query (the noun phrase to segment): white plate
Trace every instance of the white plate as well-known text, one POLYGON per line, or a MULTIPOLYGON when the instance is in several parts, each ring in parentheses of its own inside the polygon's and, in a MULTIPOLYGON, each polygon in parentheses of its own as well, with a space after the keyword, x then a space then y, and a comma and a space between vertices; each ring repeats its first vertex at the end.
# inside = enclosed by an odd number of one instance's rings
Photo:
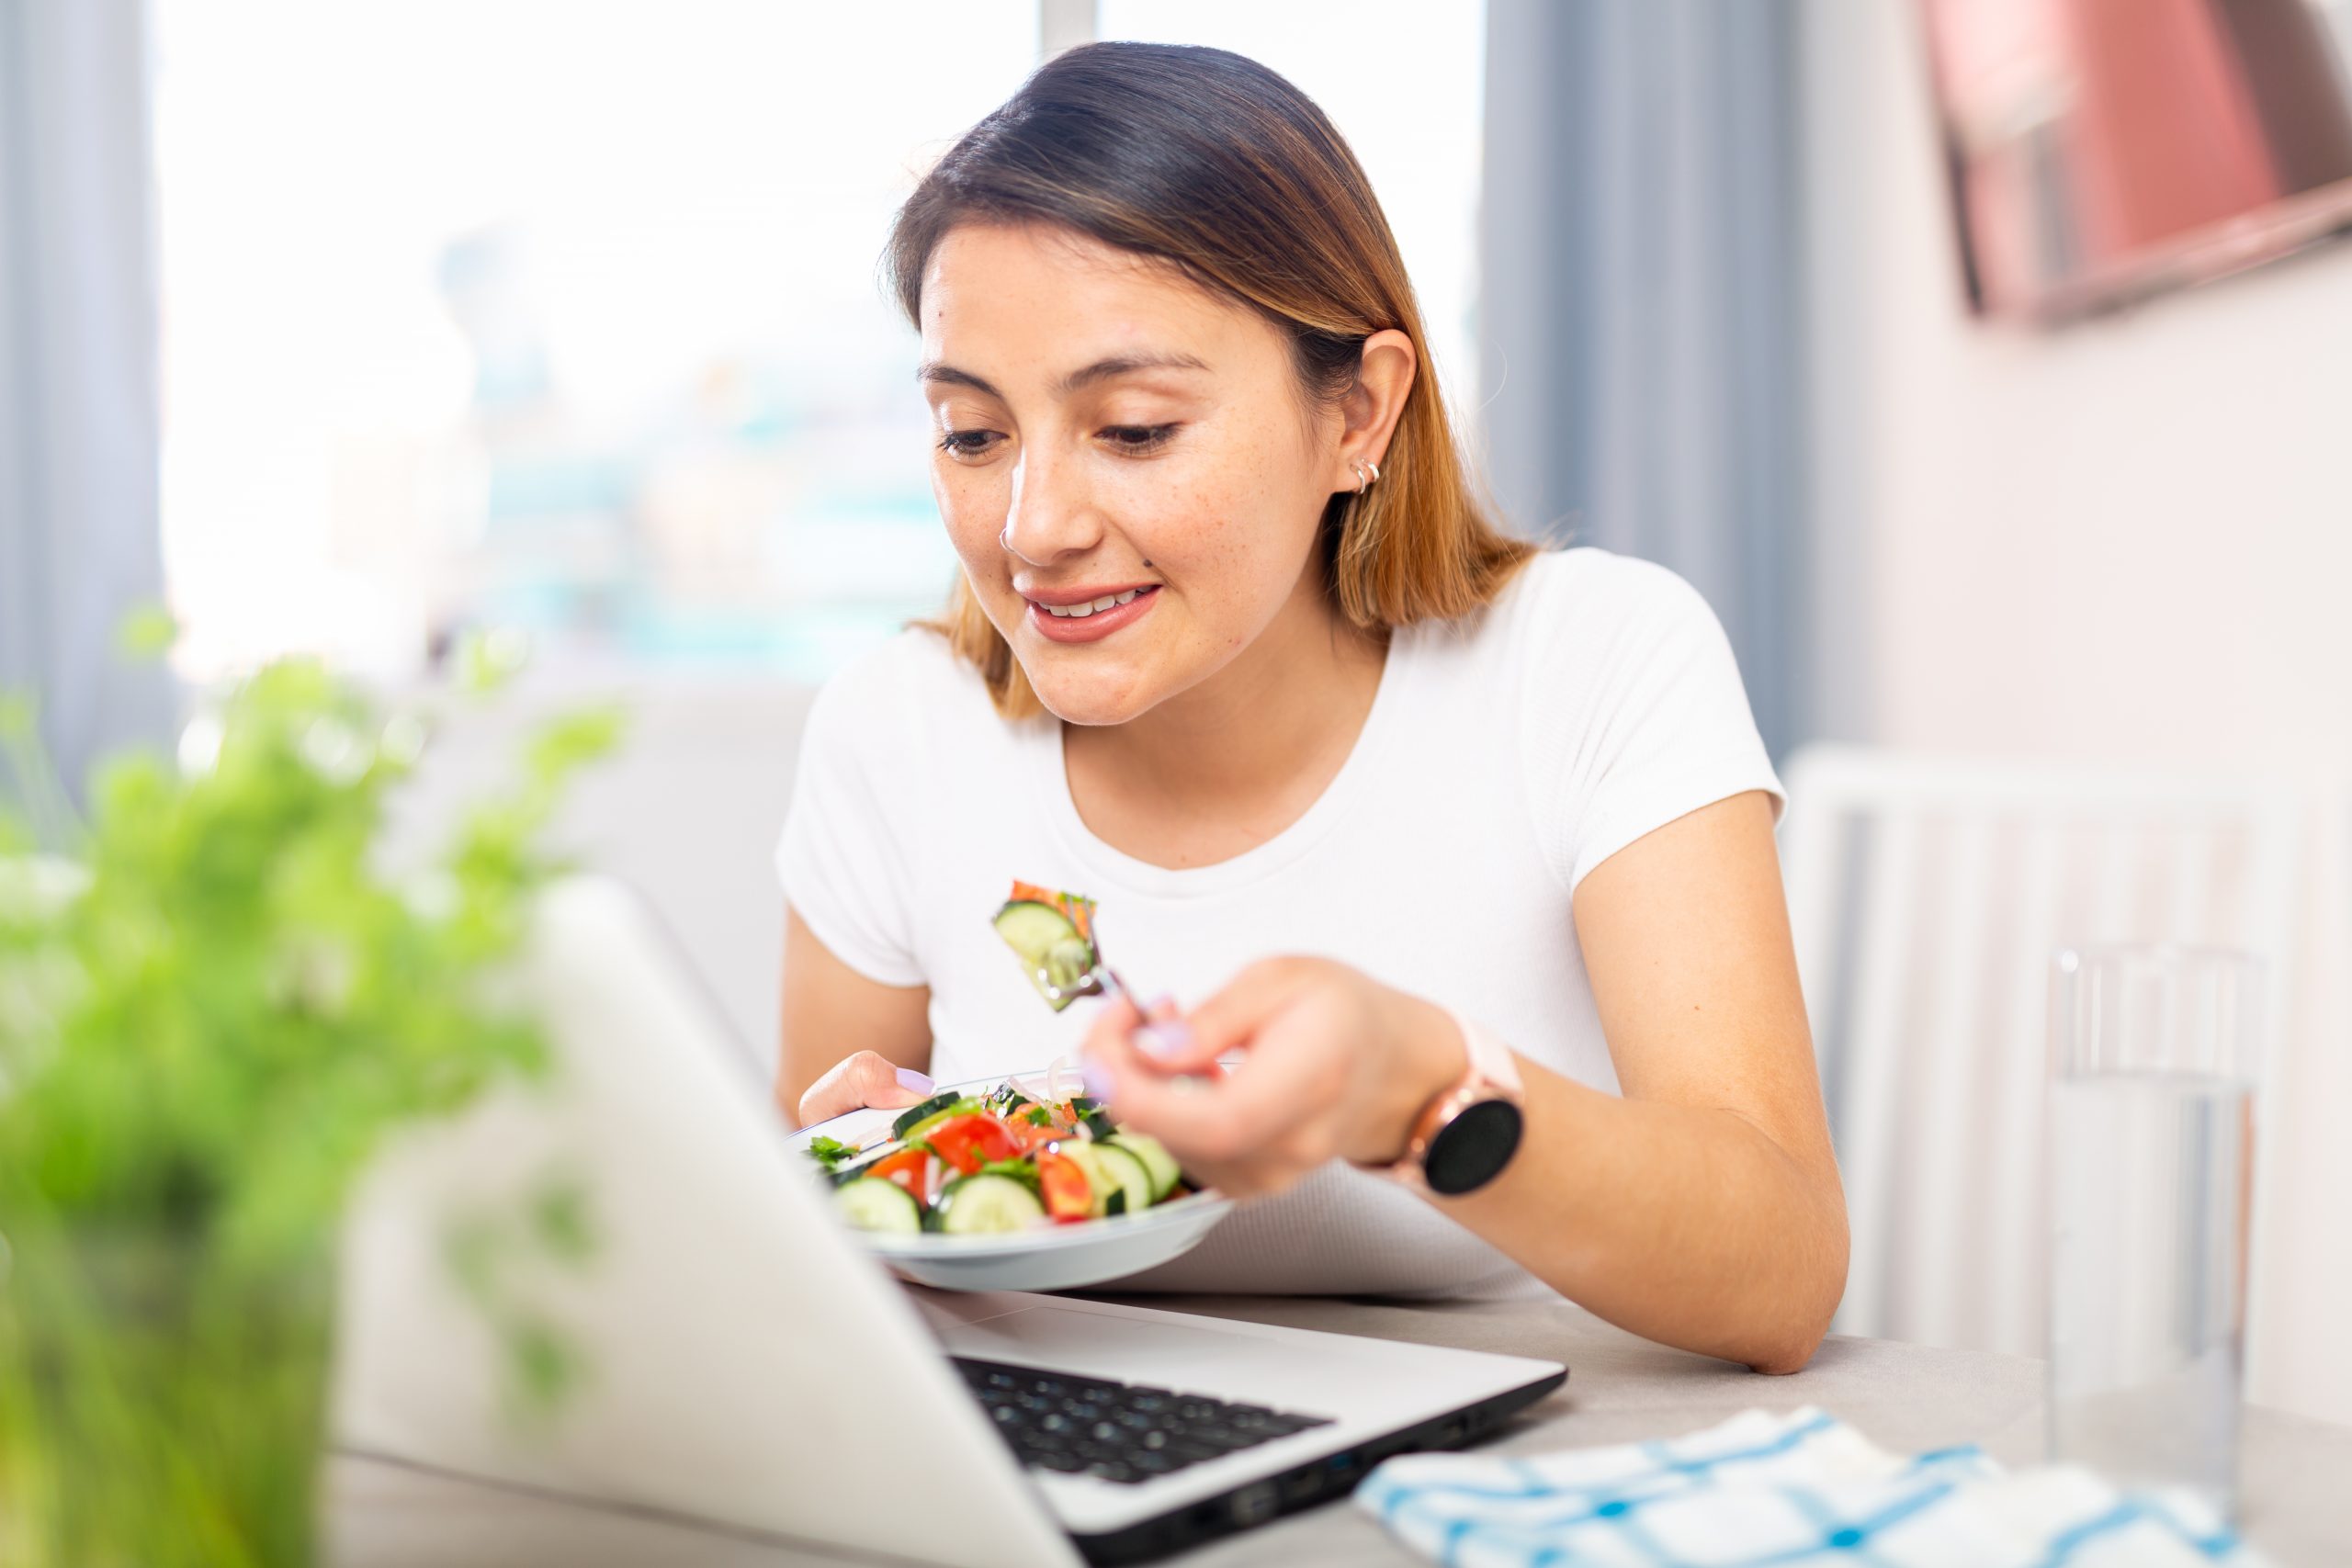
MULTIPOLYGON (((920 1284, 963 1291, 1048 1291, 1074 1288, 1122 1278, 1172 1259, 1194 1247, 1231 1209, 1233 1201, 1209 1189, 1135 1213, 1072 1224, 1048 1224, 1020 1232, 966 1236, 852 1232, 859 1242, 900 1275, 920 1284)), ((862 1109, 792 1134, 790 1145, 798 1155, 820 1134, 859 1145, 888 1128, 904 1111, 900 1110, 862 1109)), ((984 1096, 1006 1080, 1003 1076, 938 1086, 938 1091, 984 1096)), ((1018 1074, 1015 1078, 1043 1077, 1043 1074, 1018 1074)))

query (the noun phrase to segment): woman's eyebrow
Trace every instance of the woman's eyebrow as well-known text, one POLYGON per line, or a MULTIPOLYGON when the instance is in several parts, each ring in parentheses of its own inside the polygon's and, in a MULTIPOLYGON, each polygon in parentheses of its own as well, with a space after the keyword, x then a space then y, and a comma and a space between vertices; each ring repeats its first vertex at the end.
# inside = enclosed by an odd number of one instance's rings
POLYGON ((1167 369, 1208 370, 1206 363, 1192 355, 1169 353, 1145 353, 1108 357, 1096 361, 1064 377, 1059 384, 1059 391, 1065 395, 1102 381, 1143 371, 1167 369))
MULTIPOLYGON (((1058 383, 1057 390, 1065 396, 1099 382, 1135 373, 1154 370, 1208 370, 1210 366, 1193 355, 1175 353, 1147 353, 1106 357, 1067 374, 1058 383)), ((950 385, 966 387, 1002 400, 1001 394, 983 377, 934 360, 920 366, 917 378, 925 385, 950 385)))
POLYGON ((918 380, 924 385, 951 385, 967 387, 1001 401, 1001 396, 992 385, 980 377, 941 362, 934 361, 922 364, 918 370, 918 380))

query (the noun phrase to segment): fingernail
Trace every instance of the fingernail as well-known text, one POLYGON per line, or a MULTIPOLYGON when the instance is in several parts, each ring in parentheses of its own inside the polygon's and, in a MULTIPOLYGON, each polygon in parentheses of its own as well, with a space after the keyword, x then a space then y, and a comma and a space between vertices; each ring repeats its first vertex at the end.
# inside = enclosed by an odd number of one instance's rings
POLYGON ((1080 1077, 1088 1096, 1098 1101, 1106 1101, 1111 1098, 1112 1079, 1108 1071, 1098 1061, 1089 1058, 1080 1062, 1080 1077))
POLYGON ((1170 995, 1164 994, 1150 1002, 1145 1010, 1146 1016, 1152 1020, 1171 1019, 1177 1015, 1178 1010, 1175 998, 1170 995))
POLYGON ((1195 1042, 1191 1025, 1181 1021, 1172 1021, 1145 1026, 1134 1032, 1133 1038, 1140 1049, 1152 1055, 1164 1058, 1179 1055, 1190 1049, 1195 1042))
POLYGON ((901 1067, 897 1070, 896 1078, 900 1087, 911 1092, 928 1095, 934 1088, 933 1077, 914 1069, 901 1067))

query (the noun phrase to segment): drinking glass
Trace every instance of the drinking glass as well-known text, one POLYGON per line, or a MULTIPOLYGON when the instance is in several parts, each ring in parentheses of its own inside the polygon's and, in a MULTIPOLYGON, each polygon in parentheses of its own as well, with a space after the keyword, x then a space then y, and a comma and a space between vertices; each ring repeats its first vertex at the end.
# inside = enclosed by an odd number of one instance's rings
POLYGON ((2062 951, 2054 959, 2049 1129, 2052 1218, 2048 1402, 2051 1458, 2088 1466, 2123 1484, 2187 1487, 2226 1514, 2234 1499, 2262 967, 2247 953, 2174 947, 2110 947, 2062 951))

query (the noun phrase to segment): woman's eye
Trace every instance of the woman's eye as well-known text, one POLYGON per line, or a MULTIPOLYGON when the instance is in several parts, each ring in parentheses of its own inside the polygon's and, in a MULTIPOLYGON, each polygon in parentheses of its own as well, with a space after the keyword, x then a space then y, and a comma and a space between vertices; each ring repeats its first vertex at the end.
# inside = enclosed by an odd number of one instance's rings
POLYGON ((967 458, 984 455, 1000 437, 997 432, 984 430, 949 431, 939 443, 940 449, 954 457, 967 458))
POLYGON ((1100 438, 1114 450, 1130 456, 1156 450, 1166 444, 1179 426, 1173 423, 1148 426, 1121 425, 1106 427, 1100 432, 1100 438))

